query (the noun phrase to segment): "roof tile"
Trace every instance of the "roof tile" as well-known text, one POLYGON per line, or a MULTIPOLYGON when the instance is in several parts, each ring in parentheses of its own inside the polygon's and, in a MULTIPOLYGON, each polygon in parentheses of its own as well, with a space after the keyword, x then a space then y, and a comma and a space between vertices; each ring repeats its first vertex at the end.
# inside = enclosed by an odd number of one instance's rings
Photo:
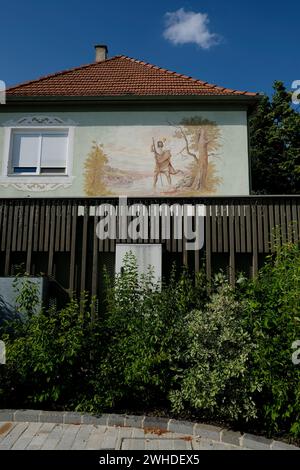
POLYGON ((120 96, 129 94, 139 96, 179 96, 194 95, 213 96, 236 95, 257 96, 258 93, 234 90, 217 86, 194 78, 164 69, 154 65, 125 56, 116 56, 101 62, 96 62, 42 77, 36 80, 29 81, 12 87, 7 90, 7 96, 120 96))

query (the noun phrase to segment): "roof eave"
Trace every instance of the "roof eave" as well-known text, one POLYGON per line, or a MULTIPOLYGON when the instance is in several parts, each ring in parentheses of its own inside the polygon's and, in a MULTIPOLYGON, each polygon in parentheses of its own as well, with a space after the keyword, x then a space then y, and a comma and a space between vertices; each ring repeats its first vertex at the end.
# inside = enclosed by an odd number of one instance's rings
POLYGON ((57 95, 43 96, 39 95, 33 96, 7 95, 7 104, 39 104, 46 103, 91 104, 99 104, 104 103, 108 104, 119 103, 147 103, 186 103, 222 103, 241 104, 249 106, 255 106, 261 99, 263 95, 259 94, 255 95, 240 95, 235 95, 129 95, 107 96, 71 96, 57 95))

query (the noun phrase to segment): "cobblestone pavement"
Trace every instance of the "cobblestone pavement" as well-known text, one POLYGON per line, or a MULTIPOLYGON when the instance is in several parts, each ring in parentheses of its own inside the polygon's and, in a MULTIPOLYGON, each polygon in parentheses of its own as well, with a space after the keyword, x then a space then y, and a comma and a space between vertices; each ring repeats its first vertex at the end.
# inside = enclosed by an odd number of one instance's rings
POLYGON ((174 450, 213 449, 232 449, 239 450, 239 447, 214 441, 207 439, 195 438, 186 435, 168 432, 162 433, 158 430, 149 431, 141 429, 128 427, 128 428, 114 426, 92 425, 85 424, 83 425, 50 423, 10 422, 0 422, 0 450, 54 450, 52 449, 63 450, 69 449, 80 450, 117 449, 132 450, 174 450))
POLYGON ((0 450, 71 450, 110 450, 114 449, 125 450, 238 450, 246 449, 265 450, 300 450, 296 447, 276 440, 270 440, 260 436, 235 432, 215 426, 204 424, 170 419, 145 416, 129 416, 113 414, 105 414, 96 416, 71 412, 50 412, 38 410, 0 410, 0 450))

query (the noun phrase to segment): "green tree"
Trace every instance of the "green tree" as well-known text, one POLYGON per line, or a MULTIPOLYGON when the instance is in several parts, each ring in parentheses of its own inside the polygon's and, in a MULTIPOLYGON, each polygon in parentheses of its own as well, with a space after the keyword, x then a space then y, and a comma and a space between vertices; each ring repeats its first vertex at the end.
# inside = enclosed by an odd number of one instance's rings
POLYGON ((271 100, 266 95, 261 101, 255 114, 250 121, 250 137, 252 172, 252 192, 266 194, 300 194, 300 114, 292 107, 291 92, 287 91, 283 83, 279 81, 275 81, 273 86, 274 90, 274 94, 271 100))

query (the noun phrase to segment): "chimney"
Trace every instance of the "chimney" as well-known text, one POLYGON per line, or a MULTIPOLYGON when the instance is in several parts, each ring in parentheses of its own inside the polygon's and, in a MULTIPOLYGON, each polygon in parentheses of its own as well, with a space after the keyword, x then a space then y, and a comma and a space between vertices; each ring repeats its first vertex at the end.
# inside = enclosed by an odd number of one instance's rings
POLYGON ((96 62, 101 62, 107 59, 107 57, 108 49, 106 45, 95 45, 96 54, 95 59, 96 62))

